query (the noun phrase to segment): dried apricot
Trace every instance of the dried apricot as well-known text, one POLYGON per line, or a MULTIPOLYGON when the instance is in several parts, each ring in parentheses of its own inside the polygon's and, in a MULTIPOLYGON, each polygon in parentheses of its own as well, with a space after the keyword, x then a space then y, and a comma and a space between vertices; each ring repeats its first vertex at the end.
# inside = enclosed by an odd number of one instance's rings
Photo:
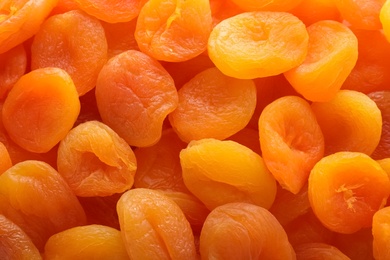
POLYGON ((212 21, 209 0, 149 0, 142 8, 137 19, 137 24, 135 34, 136 40, 141 51, 158 60, 176 62, 188 60, 200 54, 206 50, 208 37, 211 31, 212 21))
POLYGON ((222 21, 213 28, 208 41, 208 54, 216 66, 223 73, 232 77, 244 79, 250 79, 275 75, 282 73, 295 67, 302 63, 306 56, 308 48, 308 34, 305 25, 296 17, 290 13, 282 12, 259 12, 245 12, 222 21))
POLYGON ((204 139, 190 142, 188 146, 180 152, 180 162, 182 167, 184 183, 191 192, 205 204, 207 208, 211 210, 221 205, 231 202, 247 202, 267 208, 271 206, 275 198, 276 192, 276 182, 266 167, 261 157, 250 149, 236 142, 227 140, 223 141, 212 139, 204 139))
POLYGON ((44 259, 94 259, 99 260, 110 259, 127 260, 129 259, 119 230, 107 226, 99 225, 87 225, 85 226, 80 226, 71 228, 55 234, 48 239, 44 249, 44 259))
POLYGON ((135 50, 129 50, 118 55, 109 60, 100 72, 96 86, 96 99, 98 108, 103 121, 123 138, 124 138, 129 145, 145 147, 155 144, 161 137, 163 122, 167 115, 177 107, 178 101, 177 91, 172 78, 159 62, 145 54, 135 50))
POLYGON ((295 96, 285 96, 274 101, 265 108, 261 114, 258 123, 260 143, 264 161, 270 171, 282 187, 295 194, 298 193, 307 181, 310 171, 315 164, 322 158, 324 150, 324 142, 323 135, 312 110, 308 102, 302 98, 295 96))
POLYGON ((283 228, 272 214, 264 208, 254 205, 246 203, 228 203, 214 209, 207 217, 200 236, 200 251, 201 259, 282 259, 286 260, 291 259, 296 259, 294 251, 289 242, 286 234, 283 228))
POLYGON ((96 19, 78 10, 74 10, 61 14, 55 15, 47 19, 42 25, 39 31, 35 36, 31 48, 31 66, 33 70, 46 67, 55 67, 60 68, 68 72, 72 79, 80 96, 84 94, 95 87, 96 82, 99 72, 107 60, 107 43, 104 30, 100 22, 96 19))
POLYGON ((122 236, 127 251, 131 259, 169 259, 176 260, 187 259, 189 260, 196 259, 196 253, 194 239, 190 225, 180 208, 174 201, 166 196, 161 192, 154 190, 141 188, 137 188, 125 192, 118 201, 117 208, 122 236))
POLYGON ((38 249, 42 250, 47 239, 52 235, 56 233, 72 227, 85 224, 86 218, 85 213, 75 195, 65 181, 57 171, 49 165, 43 162, 30 160, 16 164, 0 175, 0 212, 6 217, 22 228, 31 239, 38 249))
POLYGON ((390 207, 386 207, 379 210, 374 214, 373 219, 372 225, 373 243, 373 255, 376 260, 384 260, 389 259, 390 255, 390 246, 389 242, 390 236, 390 207))
POLYGON ((315 165, 311 172, 309 179, 308 193, 311 206, 315 214, 322 223, 329 229, 335 232, 347 234, 353 233, 365 227, 371 227, 373 214, 385 205, 390 193, 390 180, 386 173, 377 162, 365 154, 354 152, 338 152, 323 158, 315 165))
POLYGON ((80 103, 75 85, 68 73, 61 69, 57 68, 42 68, 30 72, 22 76, 16 83, 9 93, 3 104, 2 113, 2 119, 4 127, 12 140, 23 148, 29 151, 39 153, 47 152, 51 149, 63 139, 74 124, 80 111, 80 103))
POLYGON ((182 140, 188 142, 205 138, 225 139, 241 130, 247 125, 253 114, 256 104, 256 87, 252 80, 247 80, 232 78, 221 73, 217 68, 213 67, 205 70, 199 73, 182 87, 178 90, 179 100, 178 107, 169 116, 169 120, 173 128, 182 140))
POLYGON ((352 31, 345 25, 336 21, 324 20, 314 23, 307 27, 309 38, 308 51, 305 60, 298 66, 284 73, 285 76, 298 93, 299 93, 308 100, 322 102, 331 100, 339 90, 358 60, 358 40, 352 31))
POLYGON ((374 101, 364 94, 357 91, 349 90, 340 90, 333 99, 327 102, 316 102, 312 103, 311 107, 321 128, 324 138, 326 155, 341 151, 362 152, 371 155, 376 148, 381 138, 382 126, 382 118, 380 110, 374 101))
POLYGON ((101 122, 95 121, 88 121, 77 126, 69 131, 65 138, 61 141, 58 150, 58 154, 57 165, 58 171, 67 182, 77 196, 89 197, 96 196, 108 196, 117 193, 121 193, 131 188, 134 182, 134 177, 137 166, 135 155, 130 146, 109 127, 101 122))

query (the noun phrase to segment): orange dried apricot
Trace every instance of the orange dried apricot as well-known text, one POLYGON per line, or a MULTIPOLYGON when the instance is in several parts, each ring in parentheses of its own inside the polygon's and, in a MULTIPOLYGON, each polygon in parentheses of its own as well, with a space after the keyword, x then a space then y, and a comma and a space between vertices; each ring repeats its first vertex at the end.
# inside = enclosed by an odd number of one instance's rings
POLYGON ((31 240, 23 230, 18 226, 3 215, 0 214, 0 255, 2 259, 6 259, 33 260, 42 260, 40 253, 31 240))
POLYGON ((74 10, 61 14, 55 15, 47 19, 42 25, 39 31, 35 36, 31 48, 31 69, 35 69, 47 67, 55 67, 60 68, 68 72, 72 79, 80 96, 84 94, 95 87, 98 74, 101 69, 106 62, 107 58, 107 43, 104 30, 100 22, 96 19, 78 10, 74 10))
POLYGON ((15 164, 0 176, 0 213, 11 220, 22 229, 28 235, 39 250, 42 250, 47 239, 52 235, 56 233, 72 227, 85 224, 86 218, 85 213, 75 195, 58 172, 48 164, 43 162, 30 160, 15 164))
POLYGON ((141 147, 150 146, 156 143, 161 137, 162 128, 163 122, 167 115, 177 107, 178 101, 177 91, 172 78, 159 62, 145 54, 135 50, 129 50, 118 55, 109 60, 100 71, 95 90, 97 105, 103 121, 123 138, 129 145, 141 147))
POLYGON ((342 151, 361 152, 370 155, 376 148, 381 138, 382 124, 382 118, 380 110, 374 101, 364 94, 360 92, 351 90, 340 90, 333 99, 327 102, 314 102, 311 106, 323 133, 325 144, 325 154, 327 155, 342 151))
POLYGON ((190 225, 179 206, 173 200, 166 196, 161 192, 154 190, 141 188, 137 188, 125 192, 118 201, 117 208, 122 236, 127 251, 131 259, 170 259, 175 260, 186 259, 190 260, 197 259, 193 234, 190 225))
POLYGON ((289 81, 296 91, 308 100, 320 102, 328 101, 334 97, 341 87, 343 83, 350 73, 357 61, 358 57, 358 40, 352 31, 345 25, 336 21, 324 20, 314 23, 307 27, 309 38, 308 51, 305 60, 298 66, 284 73, 285 77, 289 81))
POLYGON ((136 18, 139 14, 141 9, 147 0, 92 0, 74 0, 80 9, 93 16, 100 20, 105 21, 111 23, 128 22, 136 18))
POLYGON ((201 259, 283 259, 287 260, 292 259, 296 259, 294 251, 289 242, 285 231, 273 215, 268 211, 261 207, 247 203, 228 203, 214 209, 207 217, 200 236, 200 251, 201 259))
POLYGON ((272 174, 282 187, 295 194, 298 193, 307 181, 310 171, 315 164, 322 158, 324 150, 324 142, 323 135, 314 114, 306 100, 296 96, 285 96, 274 101, 265 108, 261 114, 258 123, 259 135, 262 154, 265 163, 272 174))
POLYGON ((134 187, 139 188, 143 188, 167 190, 189 193, 183 181, 179 155, 181 150, 185 148, 188 145, 179 138, 171 128, 163 131, 161 139, 154 145, 149 147, 141 147, 134 150, 137 161, 137 170, 134 179, 134 187))
POLYGON ((47 152, 57 144, 64 138, 75 122, 80 111, 80 103, 76 89, 70 76, 64 70, 57 68, 42 68, 30 72, 22 76, 16 83, 9 93, 3 104, 2 113, 2 119, 4 127, 12 140, 23 148, 29 151, 39 153, 47 152))
POLYGON ((380 12, 382 7, 386 0, 344 0, 340 1, 334 1, 334 2, 342 17, 345 20, 354 28, 360 29, 371 30, 381 29, 382 27, 380 20, 380 12))
POLYGON ((75 0, 57 0, 57 4, 52 10, 50 14, 50 16, 52 15, 64 13, 72 10, 76 10, 78 9, 78 5, 76 4, 75 0))
POLYGON ((257 12, 245 12, 222 21, 213 28, 208 41, 208 54, 216 66, 223 73, 232 77, 244 79, 250 79, 275 75, 282 73, 295 67, 302 63, 306 56, 308 48, 308 34, 305 25, 296 17, 290 13, 282 12, 273 12, 259 11, 257 12))
POLYGON ((44 252, 44 259, 94 259, 98 260, 111 259, 128 260, 129 258, 122 240, 121 233, 119 230, 107 226, 99 225, 88 225, 84 226, 80 226, 71 228, 55 234, 50 237, 45 245, 44 252))
POLYGON ((371 227, 373 214, 385 205, 390 193, 390 180, 386 173, 377 162, 365 154, 356 152, 338 152, 323 158, 315 165, 310 174, 308 186, 308 193, 311 206, 315 214, 322 223, 329 229, 335 232, 349 234, 356 232, 365 227, 371 227))
POLYGON ((373 255, 376 260, 384 260, 389 259, 390 255, 390 246, 389 242, 390 236, 390 207, 386 207, 379 210, 374 214, 373 219, 372 225, 373 243, 373 255))
POLYGON ((323 243, 305 243, 307 244, 302 244, 296 247, 294 247, 294 249, 296 253, 297 259, 306 260, 315 260, 319 259, 324 260, 351 260, 349 257, 344 254, 337 248, 331 245, 323 243))
POLYGON ((367 95, 369 98, 373 100, 381 111, 382 123, 382 127, 381 136, 378 144, 375 149, 371 155, 372 158, 377 160, 381 159, 390 158, 390 91, 379 91, 377 92, 373 92, 367 95))
POLYGON ((26 52, 23 43, 17 46, 4 53, 0 54, 0 99, 4 99, 9 91, 21 76, 26 73, 27 61, 26 52))
POLYGON ((44 20, 45 20, 57 3, 57 0, 47 0, 43 1, 31 0, 2 0, 0 3, 0 53, 3 53, 15 47, 36 34, 44 20))
POLYGON ((182 140, 188 142, 205 138, 225 139, 241 130, 247 125, 253 114, 256 104, 256 87, 252 80, 248 80, 238 79, 227 76, 222 73, 217 68, 213 67, 205 70, 199 73, 182 87, 178 90, 179 100, 178 106, 169 116, 169 120, 173 128, 182 140))
POLYGON ((250 149, 236 142, 227 140, 223 141, 212 139, 204 139, 190 142, 188 146, 180 152, 180 161, 182 168, 184 182, 188 189, 211 210, 221 205, 232 202, 245 202, 268 208, 272 205, 276 194, 276 182, 266 167, 261 157, 250 149))
POLYGON ((211 31, 212 21, 210 5, 208 0, 149 0, 142 8, 137 19, 137 24, 135 34, 136 40, 141 51, 158 60, 176 62, 188 60, 200 54, 206 50, 207 44, 207 40, 211 31))
POLYGON ((134 177, 137 166, 135 155, 130 146, 109 127, 101 122, 95 121, 88 121, 77 126, 70 130, 63 140, 59 143, 57 165, 58 171, 67 182, 76 195, 81 197, 108 196, 117 193, 121 193, 131 188, 134 182, 134 177))

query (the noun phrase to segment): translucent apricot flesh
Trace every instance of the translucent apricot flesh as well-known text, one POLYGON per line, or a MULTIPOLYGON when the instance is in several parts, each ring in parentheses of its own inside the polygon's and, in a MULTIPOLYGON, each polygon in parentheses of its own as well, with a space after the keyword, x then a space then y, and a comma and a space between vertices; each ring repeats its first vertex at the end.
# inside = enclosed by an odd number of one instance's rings
POLYGON ((385 205, 390 192, 390 184, 389 177, 377 162, 366 155, 362 153, 352 152, 338 152, 323 158, 315 165, 310 174, 308 187, 310 204, 315 214, 324 225, 331 230, 336 232, 348 234, 355 232, 366 227, 371 227, 373 215, 385 205))
POLYGON ((214 139, 204 139, 197 141, 193 141, 184 149, 180 153, 180 161, 182 168, 184 182, 188 189, 198 198, 211 210, 218 206, 232 202, 247 202, 267 208, 271 206, 275 198, 276 190, 276 182, 266 167, 261 157, 250 149, 233 141, 222 141, 214 139))
POLYGON ((58 171, 64 178, 77 196, 108 196, 117 193, 121 193, 131 188, 134 182, 134 177, 137 167, 135 155, 129 145, 110 128, 106 125, 97 121, 88 121, 73 128, 60 143, 58 150, 57 165, 58 171))
POLYGON ((270 171, 282 187, 293 193, 297 194, 307 181, 311 168, 322 158, 324 151, 324 144, 323 135, 314 114, 306 100, 295 96, 286 96, 276 100, 267 106, 261 113, 258 123, 260 143, 264 161, 270 171))
POLYGON ((259 77, 265 77, 279 74, 295 67, 302 63, 306 56, 308 47, 308 34, 305 25, 296 17, 289 13, 283 12, 262 12, 247 12, 225 19, 214 27, 210 35, 208 42, 208 53, 211 59, 218 68, 225 74, 229 76, 244 79, 251 79, 259 77))

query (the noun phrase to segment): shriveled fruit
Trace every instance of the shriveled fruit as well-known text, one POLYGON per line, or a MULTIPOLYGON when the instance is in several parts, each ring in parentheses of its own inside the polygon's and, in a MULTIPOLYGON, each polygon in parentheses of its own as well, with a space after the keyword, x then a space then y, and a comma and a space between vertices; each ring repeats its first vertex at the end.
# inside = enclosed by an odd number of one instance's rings
POLYGON ((57 3, 57 0, 44 0, 46 1, 38 0, 2 0, 0 4, 0 53, 3 53, 17 46, 37 33, 42 23, 50 13, 57 3))
POLYGON ((241 130, 247 125, 253 114, 256 104, 256 87, 252 80, 245 80, 232 78, 221 73, 217 68, 213 67, 205 70, 197 75, 188 82, 178 91, 179 99, 178 107, 169 116, 169 121, 181 139, 188 142, 205 138, 213 138, 222 140, 236 133, 241 130))
POLYGON ((372 225, 372 232, 374 240, 373 243, 373 252, 375 260, 384 260, 389 259, 390 255, 390 247, 389 243, 390 235, 390 207, 385 207, 374 214, 372 225))
POLYGON ((95 87, 98 74, 101 69, 107 60, 107 43, 104 30, 100 22, 96 19, 78 10, 74 10, 65 13, 56 15, 49 18, 43 23, 39 31, 35 36, 31 48, 31 65, 32 69, 48 67, 58 67, 68 72, 72 79, 80 97, 95 87))
POLYGON ((2 110, 2 120, 5 128, 11 139, 23 148, 29 151, 39 153, 47 152, 57 144, 64 138, 75 122, 80 111, 80 103, 75 85, 68 73, 61 69, 57 68, 43 68, 29 72, 20 78, 9 93, 4 103, 2 110))
POLYGON ((89 197, 96 196, 108 196, 117 193, 121 193, 131 188, 134 182, 134 177, 137 166, 136 159, 131 147, 108 126, 98 121, 89 121, 79 125, 71 130, 60 143, 58 150, 58 156, 57 163, 58 171, 67 182, 77 196, 89 197))
POLYGON ((232 77, 246 79, 250 79, 275 75, 282 73, 297 66, 303 62, 306 56, 308 48, 308 34, 305 25, 296 17, 290 13, 282 12, 259 12, 245 12, 224 20, 215 26, 210 35, 208 42, 208 52, 211 59, 217 67, 225 74, 232 77))
POLYGON ((3 215, 0 214, 0 255, 2 259, 10 259, 27 260, 41 260, 42 258, 39 251, 25 232, 18 226, 3 215))
POLYGON ((189 190, 197 197, 211 210, 221 205, 231 202, 247 202, 267 208, 271 206, 275 198, 276 192, 276 182, 266 167, 261 157, 250 149, 240 144, 233 141, 222 141, 214 139, 204 139, 190 142, 186 149, 183 149, 180 154, 180 161, 182 168, 184 182, 189 190))
POLYGON ((27 160, 16 164, 0 175, 0 212, 20 227, 28 235, 39 250, 42 250, 47 239, 52 235, 56 233, 72 227, 85 224, 86 219, 84 211, 77 198, 61 176, 56 170, 46 163, 32 160, 27 160))
POLYGON ((123 138, 124 138, 129 145, 136 146, 150 146, 156 143, 161 137, 163 122, 167 115, 177 107, 178 101, 177 91, 172 78, 159 62, 145 54, 135 50, 129 50, 118 55, 109 60, 100 72, 96 86, 96 99, 98 108, 103 121, 123 138))
POLYGON ((208 216, 203 227, 200 238, 200 251, 201 259, 286 259, 296 259, 294 251, 288 241, 287 235, 282 227, 272 214, 264 208, 246 203, 228 203, 214 209, 208 216))
POLYGON ((329 229, 335 232, 347 234, 353 233, 365 227, 371 227, 373 214, 385 205, 390 193, 390 180, 386 173, 377 162, 365 154, 354 152, 338 152, 323 158, 315 165, 310 174, 308 187, 310 204, 315 214, 322 223, 329 229))
POLYGON ((44 254, 44 259, 92 259, 101 260, 108 259, 127 260, 129 259, 119 230, 107 226, 99 225, 88 225, 84 226, 80 226, 71 228, 55 234, 49 238, 45 245, 44 254))
POLYGON ((261 149, 264 161, 270 171, 282 187, 295 194, 298 193, 307 181, 311 168, 322 158, 324 151, 324 141, 322 132, 313 112, 310 107, 309 103, 302 98, 295 96, 285 96, 274 101, 265 108, 261 114, 258 123, 261 149))
POLYGON ((331 100, 339 90, 358 60, 358 40, 352 31, 345 25, 340 22, 327 20, 323 20, 315 23, 307 27, 309 38, 308 52, 304 61, 296 67, 284 73, 285 76, 298 93, 302 94, 307 100, 322 102, 331 100))
POLYGON ((341 151, 362 152, 371 155, 376 148, 381 138, 382 126, 382 118, 380 110, 374 101, 361 92, 349 90, 340 90, 333 99, 327 102, 316 102, 312 103, 311 107, 323 132, 325 144, 325 154, 327 155, 341 151))
POLYGON ((127 251, 131 259, 170 259, 174 260, 189 259, 189 260, 196 259, 196 253, 194 239, 189 223, 178 205, 172 200, 159 191, 148 189, 139 188, 130 190, 124 193, 118 202, 117 208, 122 236, 127 251))
POLYGON ((135 35, 136 40, 141 51, 158 60, 177 62, 188 60, 200 54, 206 50, 207 42, 211 29, 212 21, 209 0, 149 0, 142 8, 138 17, 135 35))

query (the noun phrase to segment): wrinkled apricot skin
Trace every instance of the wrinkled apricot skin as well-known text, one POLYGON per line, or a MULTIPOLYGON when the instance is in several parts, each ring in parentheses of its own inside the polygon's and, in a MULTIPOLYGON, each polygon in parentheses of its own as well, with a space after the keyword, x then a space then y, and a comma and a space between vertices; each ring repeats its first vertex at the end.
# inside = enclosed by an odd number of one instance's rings
POLYGON ((389 243, 390 235, 390 207, 385 207, 375 213, 373 217, 372 228, 372 232, 374 240, 373 241, 373 252, 375 260, 382 260, 389 259, 390 255, 390 247, 389 243))
POLYGON ((9 93, 4 103, 2 111, 2 116, 4 127, 12 140, 23 148, 29 151, 39 153, 47 152, 62 140, 74 124, 80 111, 80 103, 77 91, 70 76, 64 71, 58 68, 44 68, 32 71, 26 74, 19 79, 9 93))
POLYGON ((0 53, 3 53, 15 47, 31 37, 39 30, 40 26, 57 3, 57 0, 23 0, 19 1, 9 0, 3 0, 0 4, 0 53))
POLYGON ((285 96, 274 101, 264 108, 261 114, 258 122, 259 136, 262 153, 265 163, 272 174, 282 187, 295 194, 297 194, 306 183, 311 169, 322 157, 324 152, 324 141, 322 132, 313 112, 310 107, 307 101, 302 98, 295 96, 285 96))
POLYGON ((110 128, 106 125, 97 121, 88 121, 73 128, 60 143, 58 150, 57 165, 58 171, 67 182, 77 196, 108 196, 117 193, 121 193, 131 188, 134 181, 134 177, 137 166, 135 155, 129 145, 110 128))
POLYGON ((325 20, 317 22, 307 27, 309 38, 309 44, 307 56, 303 63, 296 67, 284 73, 285 76, 298 93, 302 94, 307 100, 321 102, 330 100, 337 93, 355 65, 358 58, 358 42, 356 37, 352 31, 345 25, 336 21, 325 20))
POLYGON ((148 189, 139 188, 130 190, 124 193, 118 202, 117 207, 118 214, 122 236, 127 251, 131 259, 170 259, 174 260, 187 259, 197 259, 193 234, 189 223, 178 205, 172 200, 159 191, 148 189))
POLYGON ((282 227, 272 214, 264 208, 252 204, 242 203, 228 203, 214 209, 207 217, 200 236, 200 254, 202 260, 211 259, 275 259, 281 260, 296 259, 294 251, 288 241, 287 235, 282 227))
POLYGON ((276 182, 266 167, 261 157, 250 149, 233 141, 222 141, 214 139, 204 139, 190 142, 188 146, 180 152, 180 161, 182 168, 184 182, 188 189, 211 210, 218 206, 232 202, 247 202, 267 208, 271 206, 275 198, 276 192, 276 182))
POLYGON ((310 174, 308 187, 310 204, 315 214, 322 223, 329 229, 335 232, 346 234, 350 234, 366 227, 371 227, 373 215, 385 205, 390 193, 390 181, 388 176, 378 163, 363 153, 351 152, 338 152, 323 158, 315 165, 310 174))
POLYGON ((45 243, 50 236, 56 233, 72 227, 85 224, 86 218, 85 213, 77 198, 61 176, 56 170, 46 163, 32 160, 28 160, 23 162, 16 164, 0 175, 0 213, 11 220, 22 229, 28 235, 39 250, 43 249, 45 243))
POLYGON ((5 259, 36 260, 41 260, 42 258, 38 250, 35 246, 31 240, 23 230, 18 226, 3 215, 0 215, 0 255, 1 259, 5 259))
POLYGON ((95 93, 98 109, 104 123, 110 127, 130 145, 140 147, 144 147, 153 145, 161 138, 163 122, 167 115, 177 107, 178 101, 177 91, 172 78, 159 62, 145 54, 135 50, 129 50, 118 55, 109 60, 100 72, 97 80, 95 93))
POLYGON ((101 260, 108 259, 127 260, 129 259, 119 230, 109 227, 101 225, 87 225, 85 226, 80 226, 68 229, 61 232, 57 233, 50 237, 45 245, 44 255, 44 259, 92 259, 101 260))
POLYGON ((302 63, 306 56, 308 47, 308 34, 305 25, 296 17, 289 13, 283 12, 246 12, 224 20, 215 26, 210 35, 208 42, 208 53, 210 58, 221 72, 232 77, 244 79, 252 79, 260 77, 265 77, 279 74, 291 69, 302 63))

